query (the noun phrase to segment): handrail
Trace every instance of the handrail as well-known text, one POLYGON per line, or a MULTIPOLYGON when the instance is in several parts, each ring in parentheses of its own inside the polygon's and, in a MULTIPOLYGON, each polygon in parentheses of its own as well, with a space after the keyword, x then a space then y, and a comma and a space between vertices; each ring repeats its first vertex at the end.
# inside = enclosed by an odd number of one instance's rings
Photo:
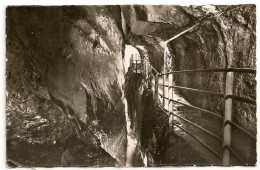
POLYGON ((169 113, 172 114, 177 117, 194 126, 203 131, 219 140, 221 143, 222 141, 221 137, 220 137, 212 132, 211 132, 200 126, 192 122, 191 121, 184 118, 172 112, 169 113))
POLYGON ((224 94, 216 92, 213 92, 205 90, 191 88, 187 87, 179 86, 171 86, 160 84, 157 85, 168 87, 170 88, 174 88, 186 90, 199 92, 204 93, 215 95, 222 97, 224 97, 224 94))
POLYGON ((225 124, 230 124, 230 125, 235 127, 246 134, 247 135, 253 139, 256 140, 256 137, 246 130, 237 124, 233 122, 229 121, 227 121, 223 124, 227 125, 225 124))
POLYGON ((151 68, 158 74, 160 73, 150 64, 151 68))
MULTIPOLYGON (((210 114, 215 116, 219 118, 224 118, 222 116, 218 114, 204 109, 194 106, 180 102, 176 100, 171 100, 172 101, 176 103, 177 103, 187 106, 196 110, 197 110, 210 114)), ((168 100, 169 100, 168 98, 159 93, 158 93, 160 96, 168 100)))
POLYGON ((256 100, 251 99, 247 98, 234 95, 226 95, 225 98, 228 99, 226 98, 231 98, 239 101, 249 103, 255 105, 256 105, 256 100))
MULTIPOLYGON (((173 124, 188 134, 194 139, 206 148, 212 153, 216 156, 221 159, 221 156, 206 144, 202 141, 192 134, 187 130, 183 128, 177 124, 175 123, 171 123, 173 124)), ((164 109, 160 108, 162 107, 160 105, 159 107, 163 112, 167 114, 164 109)))
POLYGON ((205 109, 204 109, 194 106, 180 102, 176 100, 172 100, 173 102, 181 104, 192 108, 206 113, 213 115, 219 118, 224 118, 222 116, 214 112, 209 111, 205 109))
POLYGON ((256 74, 256 69, 248 68, 229 68, 227 69, 229 73, 230 72, 233 71, 234 72, 249 73, 256 74))
POLYGON ((172 88, 174 88, 186 90, 199 92, 204 93, 220 96, 221 97, 230 98, 243 102, 249 103, 255 105, 256 105, 256 100, 251 99, 247 98, 234 95, 226 95, 226 96, 222 93, 215 92, 204 90, 191 88, 187 87, 179 86, 172 86, 164 85, 159 83, 158 85, 167 87, 172 88))
POLYGON ((236 72, 249 73, 256 74, 256 69, 246 68, 213 68, 209 69, 197 69, 187 70, 173 71, 166 73, 162 73, 161 75, 175 74, 184 73, 189 73, 204 72, 236 72))
POLYGON ((175 39, 189 31, 192 30, 192 29, 200 24, 200 22, 197 23, 185 30, 171 38, 166 41, 163 42, 166 44, 171 41, 175 39))
POLYGON ((247 165, 246 161, 241 157, 239 155, 236 151, 229 146, 227 145, 226 144, 223 148, 225 149, 226 148, 237 158, 238 158, 239 161, 244 164, 247 165))
POLYGON ((216 156, 221 159, 221 156, 215 151, 206 144, 199 139, 193 135, 187 130, 178 125, 179 124, 174 123, 173 124, 188 134, 195 139, 195 140, 201 144, 216 156))
POLYGON ((221 159, 222 157, 215 151, 206 144, 199 139, 193 135, 187 130, 178 125, 179 124, 174 123, 173 124, 188 134, 192 137, 198 142, 201 144, 216 156, 221 159))
POLYGON ((232 100, 236 100, 241 102, 245 102, 251 104, 256 105, 256 100, 250 98, 242 97, 233 94, 231 91, 233 91, 234 72, 241 73, 245 73, 256 74, 256 69, 248 68, 235 68, 231 67, 225 68, 213 68, 199 69, 183 70, 167 72, 167 74, 164 70, 164 73, 157 71, 149 62, 148 66, 148 72, 153 75, 149 75, 155 78, 154 84, 152 80, 151 82, 155 89, 156 100, 158 100, 158 96, 163 98, 163 106, 159 102, 158 105, 163 112, 169 116, 171 115, 175 116, 185 122, 182 123, 187 123, 200 130, 217 139, 218 141, 223 142, 223 157, 211 148, 203 141, 194 135, 189 131, 187 129, 183 128, 175 122, 170 121, 171 119, 169 118, 169 124, 174 125, 179 128, 185 132, 197 141, 215 155, 219 158, 223 158, 223 166, 230 165, 230 153, 234 155, 242 164, 247 164, 245 160, 233 149, 230 146, 231 134, 231 130, 230 126, 225 125, 230 125, 235 128, 241 131, 251 138, 256 140, 256 136, 252 134, 248 131, 232 121, 232 119, 229 119, 230 114, 232 117, 232 100), (168 83, 168 85, 165 84, 165 79, 166 75, 170 75, 169 80, 172 82, 171 77, 175 74, 180 74, 183 73, 224 73, 225 93, 217 92, 187 87, 181 86, 177 86, 172 83, 168 83), (216 96, 225 98, 225 111, 222 117, 222 114, 216 113, 184 102, 173 100, 173 96, 166 97, 165 94, 158 93, 158 86, 162 86, 163 88, 168 87, 170 91, 174 88, 183 90, 188 91, 192 91, 198 93, 203 93, 216 96), (224 123, 224 132, 222 137, 221 137, 207 129, 175 113, 170 109, 168 110, 164 108, 164 100, 168 100, 170 104, 177 103, 190 108, 196 110, 212 115, 219 118, 223 119, 224 123), (159 81, 158 76, 163 76, 164 78, 163 84, 160 84, 159 81))
POLYGON ((152 77, 155 78, 155 77, 151 72, 152 77))

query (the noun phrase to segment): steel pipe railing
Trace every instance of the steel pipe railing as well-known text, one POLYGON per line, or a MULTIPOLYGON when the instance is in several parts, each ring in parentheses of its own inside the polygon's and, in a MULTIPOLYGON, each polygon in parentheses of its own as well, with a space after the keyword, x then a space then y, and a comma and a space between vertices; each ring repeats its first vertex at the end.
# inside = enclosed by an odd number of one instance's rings
POLYGON ((221 159, 222 158, 220 154, 219 154, 206 144, 202 141, 196 137, 187 130, 178 125, 179 124, 174 123, 173 124, 188 134, 192 137, 198 142, 206 148, 212 153, 216 156, 221 159))
MULTIPOLYGON (((205 143, 192 134, 192 133, 178 125, 179 124, 173 123, 172 123, 173 125, 179 128, 188 134, 194 139, 202 145, 212 153, 216 156, 221 159, 221 156, 215 151, 205 143)), ((160 106, 159 107, 162 111, 168 115, 166 111, 160 106)))
MULTIPOLYGON (((172 71, 167 73, 164 66, 164 73, 160 73, 150 64, 148 67, 152 77, 155 78, 155 86, 152 82, 152 84, 156 89, 155 95, 158 97, 156 97, 157 101, 159 96, 163 98, 163 107, 160 103, 158 106, 163 110, 163 112, 169 116, 169 124, 171 124, 179 128, 185 132, 201 144, 206 148, 212 153, 218 157, 223 159, 223 165, 225 166, 230 165, 230 153, 234 155, 241 163, 246 164, 246 161, 240 157, 238 153, 233 150, 230 146, 231 136, 231 127, 234 127, 244 133, 252 139, 256 140, 256 136, 251 133, 232 121, 233 120, 229 118, 232 117, 232 100, 234 100, 251 104, 256 105, 256 100, 244 97, 237 96, 233 94, 234 83, 232 83, 234 80, 234 72, 241 73, 247 73, 256 74, 256 69, 248 68, 234 68, 230 67, 226 68, 220 68, 198 69, 184 70, 176 71, 172 71), (225 88, 225 94, 217 92, 180 86, 175 86, 171 84, 166 85, 165 83, 167 74, 168 75, 186 73, 225 73, 224 80, 226 85, 225 88), (173 88, 190 91, 223 97, 225 100, 225 111, 223 114, 223 116, 217 113, 195 106, 188 104, 175 100, 170 96, 166 97, 165 91, 165 87, 170 89, 173 88), (223 119, 224 123, 223 138, 204 128, 183 117, 176 114, 171 110, 164 109, 165 104, 165 100, 183 105, 188 107, 192 109, 207 113, 216 117, 223 119), (170 116, 175 116, 185 122, 197 128, 218 140, 223 142, 223 157, 216 152, 205 143, 195 136, 188 130, 171 121, 170 120, 170 116), (163 86, 163 94, 158 92, 158 86, 163 86), (163 84, 160 84, 158 77, 163 75, 163 84)), ((135 61, 136 67, 136 73, 137 71, 137 61, 135 61)))
POLYGON ((211 69, 200 69, 184 70, 176 71, 172 71, 168 73, 162 73, 161 75, 175 74, 184 73, 191 73, 206 72, 233 72, 248 73, 256 74, 256 69, 246 68, 213 68, 211 69))
POLYGON ((245 165, 247 165, 246 161, 241 157, 239 155, 236 151, 229 146, 227 145, 226 145, 223 147, 224 149, 227 148, 239 161, 245 165))
POLYGON ((150 64, 151 68, 158 74, 160 73, 150 64))
POLYGON ((155 77, 151 72, 150 76, 151 74, 154 79, 155 77))
POLYGON ((227 72, 232 72, 230 71, 236 72, 245 73, 249 73, 256 74, 256 69, 248 68, 227 68, 227 72))
POLYGON ((213 92, 205 90, 191 88, 179 86, 171 86, 160 84, 157 85, 164 86, 171 88, 174 88, 186 90, 191 91, 199 92, 208 94, 215 95, 222 97, 224 97, 224 94, 216 92, 213 92))
MULTIPOLYGON (((227 124, 224 124, 225 120, 226 121, 232 120, 233 110, 233 100, 230 98, 226 98, 224 103, 223 125, 223 146, 228 145, 228 147, 231 143, 232 134, 231 129, 231 125, 227 124)), ((225 85, 225 95, 233 95, 234 89, 234 72, 227 72, 225 75, 224 79, 225 85)), ((230 164, 230 151, 227 149, 223 148, 223 159, 222 159, 224 167, 225 166, 229 166, 230 164)))
POLYGON ((221 137, 213 133, 198 125, 192 122, 191 121, 184 118, 172 112, 169 113, 172 114, 177 117, 190 124, 194 126, 208 134, 215 138, 221 142, 222 142, 222 141, 221 137))
MULTIPOLYGON (((204 109, 194 106, 180 102, 176 100, 172 100, 173 102, 178 103, 182 105, 184 105, 194 109, 197 110, 210 114, 215 116, 219 118, 224 118, 222 116, 218 114, 204 109)), ((160 96, 168 100, 170 100, 168 98, 159 93, 158 93, 160 96)))
POLYGON ((229 124, 234 127, 243 132, 248 136, 255 140, 256 140, 256 137, 246 130, 237 124, 231 121, 226 121, 225 124, 229 124))
POLYGON ((225 98, 228 99, 226 98, 231 98, 238 101, 249 103, 255 105, 256 105, 256 100, 251 99, 247 98, 234 95, 226 95, 225 98))

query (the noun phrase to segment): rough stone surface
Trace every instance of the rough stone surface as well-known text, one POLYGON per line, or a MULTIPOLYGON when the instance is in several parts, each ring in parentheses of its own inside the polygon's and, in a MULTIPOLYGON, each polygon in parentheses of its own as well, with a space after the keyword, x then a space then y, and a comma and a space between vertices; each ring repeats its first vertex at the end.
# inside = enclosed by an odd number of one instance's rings
MULTIPOLYGON (((256 17, 254 5, 234 6, 152 6, 135 5, 131 6, 100 6, 46 7, 7 7, 7 48, 6 77, 7 87, 6 91, 7 101, 6 111, 7 119, 7 152, 8 158, 27 166, 33 166, 37 165, 62 166, 72 165, 77 166, 114 166, 115 162, 120 166, 124 165, 125 159, 125 140, 120 145, 115 147, 125 125, 125 118, 122 97, 124 93, 124 81, 123 60, 125 44, 131 45, 137 48, 142 57, 148 56, 151 63, 158 71, 162 72, 164 48, 161 43, 188 28, 204 17, 210 17, 203 19, 198 27, 173 41, 167 45, 174 60, 173 70, 216 68, 229 66, 243 68, 256 68, 256 17), (36 155, 37 148, 50 148, 50 152, 45 150, 36 155), (20 150, 24 154, 16 157, 14 153, 20 150), (30 155, 30 161, 26 163, 24 155, 30 155), (80 154, 83 149, 85 154, 80 154), (56 160, 50 165, 51 160, 56 160), (219 17, 213 17, 222 13, 219 17), (72 143, 70 139, 76 139, 72 143)), ((152 144, 159 144, 164 130, 161 121, 166 117, 153 114, 153 118, 144 120, 141 134, 142 151, 149 150, 148 157, 152 165, 159 163, 161 158, 157 154, 166 148, 158 148, 152 144), (147 132, 149 125, 154 125, 152 132, 147 132)), ((199 74, 179 75, 174 77, 176 85, 224 93, 223 73, 200 73, 199 74)), ((256 107, 245 103, 235 102, 234 107, 234 121, 253 133, 256 133, 256 107)), ((223 114, 223 99, 185 91, 178 91, 184 98, 192 104, 223 114)), ((255 99, 256 89, 255 75, 235 73, 235 95, 255 99)), ((143 94, 142 106, 152 101, 146 98, 149 92, 143 94)), ((144 115, 151 111, 142 109, 144 115)))
MULTIPOLYGON (((161 42, 170 38, 200 21, 199 26, 169 43, 168 47, 173 58, 173 70, 182 70, 231 67, 240 68, 256 68, 256 26, 255 5, 221 6, 208 5, 202 6, 182 6, 184 7, 174 6, 169 7, 163 6, 141 6, 137 5, 132 7, 122 7, 123 14, 125 18, 127 31, 126 38, 126 43, 136 46, 139 50, 140 54, 144 56, 148 54, 151 64, 160 72, 162 71, 163 61, 163 48, 161 42), (169 15, 173 13, 176 15, 169 15)), ((193 74, 179 74, 174 77, 176 85, 218 92, 225 94, 224 73, 195 73, 193 74)), ((234 101, 233 119, 237 123, 250 132, 256 135, 256 107, 242 102, 234 101)), ((192 104, 219 113, 217 114, 223 115, 224 102, 223 98, 194 93, 189 91, 179 90, 179 93, 188 101, 192 104)), ((234 94, 243 97, 245 97, 256 100, 256 82, 254 74, 247 74, 235 73, 234 88, 234 94)), ((255 142, 249 142, 250 150, 247 154, 248 162, 253 165, 255 161, 255 142)), ((235 142, 234 147, 239 144, 235 142)))
MULTIPOLYGON (((39 117, 40 113, 37 109, 46 102, 49 108, 54 104, 62 106, 69 110, 66 114, 73 114, 65 116, 72 117, 77 122, 81 122, 89 127, 95 138, 100 140, 102 145, 107 151, 112 153, 117 147, 113 147, 114 138, 119 135, 124 124, 125 118, 123 111, 122 95, 123 71, 122 60, 123 56, 123 39, 121 31, 115 18, 118 17, 110 13, 109 9, 103 6, 94 6, 90 7, 8 7, 7 12, 7 92, 10 97, 7 98, 7 115, 7 119, 11 118, 16 116, 17 112, 11 112, 11 110, 21 98, 12 97, 13 92, 25 98, 20 110, 26 114, 32 114, 39 117), (37 101, 39 105, 33 104, 34 96, 45 99, 42 101, 37 101), (27 106, 26 103, 32 103, 32 107, 27 106)), ((46 126, 53 126, 46 120, 51 119, 52 112, 45 114, 46 118, 38 118, 45 122, 46 126)), ((27 125, 22 124, 19 126, 8 126, 6 130, 16 130, 27 125)), ((60 119, 52 124, 66 131, 64 127, 59 127, 60 119)), ((20 121, 28 121, 29 117, 22 116, 20 121)), ((116 158, 124 163, 124 153, 123 156, 116 158)), ((13 149, 13 145, 8 146, 8 154, 13 149)), ((60 138, 61 142, 65 141, 66 133, 62 134, 65 138, 60 138)), ((57 117, 64 117, 59 110, 57 117)), ((7 139, 11 138, 11 133, 7 132, 7 139)), ((41 128, 39 124, 33 128, 41 128)), ((99 164, 103 166, 102 160, 99 164)))
MULTIPOLYGON (((178 70, 208 68, 222 68, 226 67, 243 68, 256 68, 256 55, 255 50, 256 46, 255 41, 256 37, 255 33, 256 29, 255 20, 255 5, 249 5, 229 9, 225 9, 227 12, 220 16, 203 22, 196 32, 185 35, 171 43, 176 62, 175 68, 178 70)), ((193 74, 182 76, 177 76, 176 79, 179 85, 213 91, 224 93, 224 73, 206 73, 204 74, 193 74)), ((234 105, 234 120, 245 128, 253 133, 256 133, 256 107, 250 104, 236 101, 234 105)), ((245 97, 256 100, 256 82, 254 74, 235 73, 234 90, 234 94, 243 97, 245 97)), ((214 108, 221 114, 223 113, 223 99, 218 99, 220 98, 199 95, 201 100, 195 100, 198 95, 191 92, 184 92, 181 93, 190 101, 196 105, 201 106, 207 109, 214 108)), ((193 15, 193 9, 189 11, 193 15)))

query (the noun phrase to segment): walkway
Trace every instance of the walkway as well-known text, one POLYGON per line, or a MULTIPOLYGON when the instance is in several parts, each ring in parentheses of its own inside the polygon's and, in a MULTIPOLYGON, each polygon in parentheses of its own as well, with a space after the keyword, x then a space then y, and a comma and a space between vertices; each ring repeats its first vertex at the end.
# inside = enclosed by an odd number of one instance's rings
MULTIPOLYGON (((232 93, 234 88, 233 84, 234 80, 234 72, 241 72, 249 74, 256 74, 256 70, 249 68, 214 68, 190 70, 173 71, 166 73, 160 73, 154 68, 150 64, 144 63, 147 68, 143 68, 144 72, 147 72, 143 75, 148 75, 147 81, 149 81, 153 88, 155 98, 158 98, 158 104, 162 111, 169 116, 169 125, 174 128, 175 133, 193 146, 210 164, 219 165, 250 165, 254 164, 254 159, 256 156, 254 152, 255 150, 254 143, 256 143, 256 136, 245 129, 238 124, 232 121, 232 104, 233 100, 255 105, 257 101, 244 97, 237 96, 232 93), (183 74, 196 73, 199 72, 216 72, 225 74, 226 79, 224 84, 226 84, 225 90, 225 94, 186 87, 176 86, 174 83, 171 75, 176 74, 183 74), (224 116, 219 113, 217 113, 192 105, 189 103, 176 93, 176 89, 180 89, 190 91, 212 95, 216 95, 225 99, 224 116), (246 145, 248 150, 237 148, 234 143, 246 145), (231 143, 231 139, 235 141, 231 143), (231 126, 233 130, 231 132, 231 126)), ((145 60, 144 61, 149 63, 149 61, 145 60)))

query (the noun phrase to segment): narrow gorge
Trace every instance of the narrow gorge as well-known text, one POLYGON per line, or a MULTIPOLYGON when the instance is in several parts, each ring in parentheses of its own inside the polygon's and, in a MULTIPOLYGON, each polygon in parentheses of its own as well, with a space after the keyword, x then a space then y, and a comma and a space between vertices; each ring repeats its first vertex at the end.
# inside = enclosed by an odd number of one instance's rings
MULTIPOLYGON (((207 155, 199 146, 176 130, 171 134, 168 116, 159 108, 158 103, 162 101, 156 94, 156 88, 153 84, 157 78, 151 76, 152 69, 163 74, 166 63, 175 71, 198 69, 221 68, 249 68, 256 69, 256 5, 224 5, 220 6, 212 5, 197 6, 153 5, 117 5, 115 6, 9 6, 6 10, 6 127, 7 162, 8 167, 126 167, 148 167, 196 165, 222 165, 222 161, 207 155), (169 64, 164 61, 165 53, 165 47, 163 43, 196 24, 197 26, 167 43, 167 54, 173 61, 169 64), (139 69, 139 59, 141 64, 145 59, 146 65, 139 69), (136 63, 131 63, 134 58, 136 63)), ((188 74, 175 74, 173 78, 175 86, 182 86, 196 89, 207 90, 225 94, 225 74, 219 73, 206 73, 200 72, 188 74)), ((221 97, 201 94, 181 89, 174 89, 173 94, 178 99, 195 106, 224 115, 225 102, 221 97)), ((256 106, 243 102, 233 101, 233 121, 251 134, 256 135, 256 106)), ((256 165, 256 141, 251 140, 236 130, 232 128, 232 144, 246 160, 246 165, 256 165), (241 144, 246 147, 240 149, 241 144)), ((256 79, 255 74, 235 73, 234 84, 234 94, 241 97, 246 97, 250 100, 256 100, 256 79)), ((214 130, 218 129, 221 137, 223 129, 223 120, 212 123, 215 119, 198 111, 194 112, 174 103, 174 112, 197 121, 207 120, 203 124, 214 130)), ((232 165, 241 165, 238 160, 231 158, 232 165)), ((221 153, 222 149, 220 143, 220 148, 215 148, 221 153)), ((163 79, 159 78, 157 82, 162 83, 163 79)), ((164 92, 160 86, 158 92, 164 92)))

